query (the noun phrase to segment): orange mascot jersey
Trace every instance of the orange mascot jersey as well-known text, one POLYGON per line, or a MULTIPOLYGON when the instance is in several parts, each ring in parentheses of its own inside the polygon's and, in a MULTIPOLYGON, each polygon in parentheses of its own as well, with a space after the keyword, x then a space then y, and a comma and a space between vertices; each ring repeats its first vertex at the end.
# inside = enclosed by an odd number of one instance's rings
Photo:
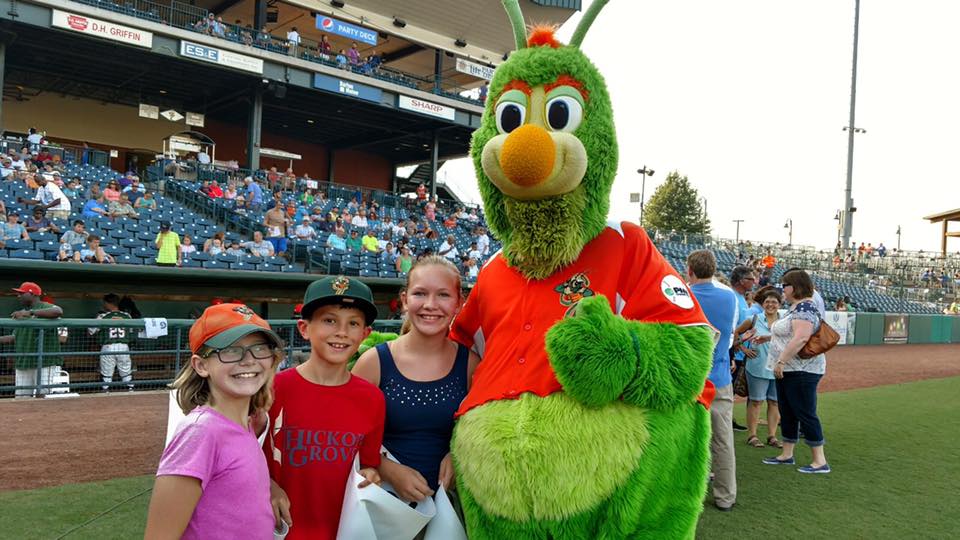
MULTIPOLYGON (((493 400, 514 399, 526 391, 543 397, 562 389, 547 358, 545 339, 547 331, 567 314, 581 298, 601 294, 607 298, 613 311, 626 319, 654 323, 672 323, 680 325, 709 325, 698 303, 678 274, 655 248, 644 230, 636 225, 625 222, 610 225, 584 247, 576 261, 544 280, 529 280, 508 265, 499 252, 480 271, 477 283, 452 328, 451 337, 476 351, 482 358, 475 372, 470 390, 456 415, 462 415, 472 408, 493 400)), ((699 401, 708 406, 711 388, 708 384, 699 401)))

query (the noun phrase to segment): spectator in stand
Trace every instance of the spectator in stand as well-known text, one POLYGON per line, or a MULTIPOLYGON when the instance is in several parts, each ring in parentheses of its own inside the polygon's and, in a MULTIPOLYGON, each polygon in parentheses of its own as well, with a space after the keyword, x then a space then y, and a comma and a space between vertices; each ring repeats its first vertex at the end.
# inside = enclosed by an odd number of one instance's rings
POLYGON ((244 200, 249 201, 249 208, 252 210, 257 211, 263 203, 263 194, 262 189, 258 183, 254 182, 252 177, 248 176, 243 180, 246 187, 245 194, 245 199, 238 196, 237 201, 238 203, 244 201, 244 200))
POLYGON ((273 247, 271 255, 275 253, 279 256, 285 256, 287 245, 287 231, 290 219, 281 206, 275 206, 265 213, 263 224, 267 232, 267 240, 273 247))
POLYGON ((157 203, 153 196, 153 192, 147 191, 149 192, 144 192, 142 196, 138 198, 134 204, 134 208, 140 210, 156 210, 157 206, 157 203))
POLYGON ((346 55, 344 49, 340 49, 338 54, 335 59, 338 68, 346 70, 349 69, 349 63, 346 55))
POLYGON ((84 198, 88 200, 94 200, 99 198, 102 194, 99 184, 95 183, 91 183, 89 187, 84 194, 84 198))
POLYGON ((194 24, 194 29, 199 32, 206 34, 211 35, 213 31, 213 27, 216 22, 215 20, 215 16, 212 12, 208 13, 206 18, 201 18, 198 22, 194 24))
POLYGON ((352 68, 359 68, 362 62, 361 56, 358 50, 358 46, 356 42, 352 42, 351 47, 347 53, 348 60, 352 68))
POLYGON ((766 268, 771 269, 776 265, 776 259, 771 252, 768 252, 761 261, 762 266, 766 268))
POLYGON ((322 34, 321 39, 318 45, 318 51, 322 58, 329 61, 332 53, 332 46, 329 41, 326 34, 322 34))
POLYGON ((356 216, 354 216, 350 222, 353 226, 366 229, 368 227, 367 214, 366 210, 361 208, 356 216))
POLYGON ((134 179, 138 179, 135 174, 131 170, 124 175, 117 181, 119 185, 121 193, 127 187, 133 184, 134 179))
POLYGON ((427 197, 427 190, 425 184, 420 183, 416 189, 416 194, 418 202, 422 205, 426 203, 427 197))
POLYGON ((465 219, 469 221, 474 223, 479 221, 479 216, 478 216, 476 208, 471 208, 469 213, 466 217, 465 219))
POLYGON ((206 240, 203 245, 203 250, 206 254, 210 252, 210 248, 214 245, 216 240, 219 240, 221 249, 225 249, 224 243, 225 243, 225 231, 217 231, 213 236, 213 237, 206 240))
POLYGON ((346 251, 347 247, 345 240, 345 230, 341 227, 337 227, 335 231, 328 236, 326 243, 327 247, 333 249, 341 251, 346 251))
POLYGON ((182 240, 180 247, 180 251, 181 259, 192 254, 197 252, 197 247, 193 244, 191 235, 185 234, 182 240))
POLYGON ((285 191, 295 191, 296 187, 296 182, 297 178, 292 168, 288 168, 285 172, 282 181, 282 189, 285 191))
POLYGON ((108 208, 110 216, 114 218, 122 218, 124 217, 132 219, 139 219, 139 214, 130 203, 128 199, 123 198, 119 201, 110 203, 108 208))
POLYGON ((455 214, 451 212, 446 218, 443 223, 443 226, 447 229, 452 229, 456 227, 457 223, 457 218, 455 214))
POLYGON ((214 238, 208 240, 204 248, 204 253, 214 257, 224 252, 223 238, 214 238))
POLYGON ((374 253, 378 253, 380 250, 379 242, 373 229, 368 229, 367 234, 363 237, 361 241, 362 249, 369 252, 374 253))
POLYGON ((6 221, 0 228, 0 240, 7 242, 20 239, 28 240, 29 236, 25 227, 19 223, 19 215, 16 210, 10 209, 6 216, 6 221))
POLYGON ((848 297, 844 297, 842 298, 838 298, 835 304, 834 311, 843 312, 848 311, 848 297))
POLYGON ((234 181, 229 181, 226 189, 225 189, 223 194, 223 198, 227 200, 233 200, 237 197, 237 193, 236 186, 234 181))
POLYGON ((244 256, 245 252, 238 240, 234 239, 230 241, 230 246, 226 249, 225 253, 230 256, 239 257, 244 256))
POLYGON ((89 233, 85 231, 85 225, 83 221, 78 219, 73 222, 73 228, 63 233, 60 239, 60 243, 70 246, 80 245, 86 242, 89 235, 89 233))
POLYGON ((490 241, 489 237, 483 227, 476 227, 473 234, 477 244, 477 248, 480 252, 482 260, 488 257, 490 249, 489 247, 490 241))
POLYGON ((95 235, 90 235, 87 239, 87 243, 74 253, 74 261, 77 262, 107 264, 114 264, 115 260, 112 256, 105 252, 100 243, 100 237, 95 235))
POLYGON ((467 256, 463 263, 464 274, 468 279, 475 280, 478 276, 479 272, 479 268, 477 263, 477 259, 467 256))
POLYGON ((210 184, 207 194, 212 198, 222 198, 224 194, 222 189, 219 185, 217 181, 213 180, 210 184))
POLYGON ((34 146, 39 146, 42 144, 43 138, 42 134, 34 127, 29 127, 28 132, 27 141, 34 146))
POLYGON ((479 97, 478 95, 480 103, 485 103, 488 94, 489 88, 489 83, 485 82, 483 86, 480 88, 479 97))
MULTIPOLYGON (((247 24, 240 32, 241 41, 242 41, 244 45, 251 46, 253 45, 255 31, 251 24, 247 24)), ((243 21, 238 20, 235 24, 238 28, 243 21)))
POLYGON ((317 232, 313 226, 310 217, 308 216, 303 218, 301 224, 295 228, 294 233, 297 239, 303 241, 309 241, 317 238, 317 232))
POLYGON ((292 56, 297 56, 299 53, 299 49, 301 41, 301 37, 298 31, 297 27, 293 26, 291 30, 287 32, 286 39, 286 45, 288 50, 288 54, 292 56))
POLYGON ((12 166, 13 162, 11 158, 5 155, 0 161, 0 180, 12 180, 16 179, 17 175, 17 170, 12 166))
POLYGON ((392 242, 388 241, 381 252, 381 260, 387 264, 394 265, 395 261, 397 257, 397 252, 392 242))
POLYGON ((263 26, 260 31, 256 36, 256 46, 263 48, 268 48, 272 41, 272 37, 268 30, 266 26, 263 26))
POLYGON ((717 390, 710 411, 712 430, 710 448, 713 476, 712 488, 715 506, 722 511, 731 511, 736 501, 737 490, 736 479, 736 467, 733 430, 733 409, 734 397, 732 389, 731 366, 729 350, 733 342, 733 333, 738 310, 736 295, 731 289, 715 282, 716 259, 710 250, 695 250, 688 255, 686 272, 690 289, 698 301, 709 322, 720 334, 714 350, 713 365, 708 377, 717 390))
POLYGON ((128 186, 123 188, 122 193, 123 197, 130 201, 131 204, 133 204, 144 194, 144 190, 139 180, 135 178, 132 183, 128 186))
POLYGON ((58 234, 62 231, 45 216, 45 211, 40 207, 38 206, 33 208, 32 216, 28 218, 24 225, 28 233, 35 232, 43 233, 49 231, 58 234))
POLYGON ((438 250, 438 255, 442 256, 451 261, 456 261, 460 256, 455 244, 455 235, 449 234, 440 246, 438 250))
POLYGON ((408 246, 405 245, 400 248, 400 253, 395 262, 395 267, 397 272, 405 275, 408 274, 414 263, 414 259, 411 254, 408 246))
POLYGON ((470 245, 467 255, 468 257, 473 259, 477 262, 481 261, 483 258, 482 254, 479 249, 476 241, 472 241, 470 245))
POLYGON ((223 21, 221 16, 217 16, 212 26, 211 30, 213 35, 221 38, 225 38, 226 30, 226 26, 223 21))
POLYGON ((437 200, 435 196, 434 196, 425 204, 424 209, 424 215, 427 221, 433 222, 436 221, 436 216, 437 200))
POLYGON ((879 257, 883 258, 886 256, 887 250, 887 249, 882 242, 881 242, 877 248, 876 250, 879 257))
POLYGON ((260 257, 270 257, 275 254, 274 244, 264 239, 263 233, 260 231, 255 231, 253 234, 253 240, 243 243, 242 247, 248 250, 252 255, 260 257))
POLYGON ((38 206, 45 210, 48 216, 52 219, 68 219, 71 209, 71 205, 69 200, 58 186, 52 182, 48 182, 42 175, 36 175, 35 180, 38 185, 34 200, 25 200, 20 197, 17 198, 18 202, 22 202, 28 206, 38 206))
POLYGON ((802 473, 815 474, 831 473, 831 469, 825 457, 823 431, 816 409, 817 386, 825 371, 825 354, 820 354, 804 360, 796 355, 822 323, 823 318, 812 300, 814 289, 810 276, 804 270, 793 270, 785 273, 782 279, 784 296, 791 306, 786 315, 771 326, 771 343, 769 352, 777 381, 776 386, 781 417, 781 433, 783 437, 783 447, 779 455, 764 459, 763 463, 773 465, 795 465, 794 449, 800 435, 800 428, 807 444, 811 449, 812 463, 797 470, 802 473))
MULTIPOLYGON (((15 398, 40 397, 50 389, 40 389, 38 393, 32 386, 52 384, 53 378, 60 370, 62 357, 54 355, 45 355, 40 358, 31 355, 37 353, 39 337, 37 328, 29 327, 20 327, 13 330, 12 334, 0 337, 0 344, 13 344, 16 355, 9 355, 14 358, 15 386, 20 387, 15 390, 15 398), (43 366, 39 369, 41 379, 37 380, 38 363, 43 366)), ((64 311, 58 306, 40 300, 43 295, 41 288, 35 283, 25 282, 19 287, 12 290, 18 294, 17 299, 22 309, 11 313, 10 318, 19 320, 28 319, 59 319, 64 311)), ((59 353, 61 349, 58 333, 46 328, 43 334, 42 350, 46 353, 59 353)))
POLYGON ((312 189, 306 189, 298 198, 299 202, 300 202, 306 206, 311 206, 314 204, 315 196, 315 191, 312 189))
POLYGON ((115 202, 120 200, 121 194, 118 181, 114 180, 111 180, 103 191, 104 199, 108 202, 115 202))
POLYGON ((362 239, 360 238, 358 230, 352 229, 350 234, 346 241, 348 251, 354 251, 358 252, 362 250, 362 239))
POLYGON ((180 266, 182 260, 180 250, 180 240, 179 235, 171 230, 171 223, 163 220, 160 224, 160 230, 155 239, 154 243, 158 251, 156 262, 157 266, 168 266, 166 267, 180 266))
POLYGON ((269 188, 273 191, 277 191, 280 189, 279 185, 282 179, 282 176, 274 165, 267 171, 266 177, 269 188))

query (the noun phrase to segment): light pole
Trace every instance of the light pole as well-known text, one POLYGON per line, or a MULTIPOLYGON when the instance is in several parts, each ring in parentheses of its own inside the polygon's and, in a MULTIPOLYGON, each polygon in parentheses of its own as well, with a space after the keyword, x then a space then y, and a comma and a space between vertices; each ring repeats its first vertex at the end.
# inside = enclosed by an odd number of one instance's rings
POLYGON ((837 243, 842 249, 841 240, 841 232, 843 228, 843 210, 838 210, 833 219, 838 221, 837 228, 837 243))
POLYGON ((654 175, 655 171, 651 169, 648 169, 646 165, 644 165, 643 168, 637 170, 637 173, 642 175, 642 182, 640 202, 640 225, 644 227, 644 211, 645 189, 645 183, 646 177, 654 175))
POLYGON ((784 225, 784 229, 789 229, 789 237, 788 246, 792 246, 793 224, 792 219, 788 218, 784 225))
POLYGON ((860 0, 855 0, 855 17, 852 62, 849 121, 844 130, 848 131, 848 144, 846 181, 844 205, 842 245, 844 249, 848 249, 852 228, 852 215, 855 210, 852 197, 853 154, 854 150, 854 137, 857 132, 855 125, 856 95, 857 69, 859 26, 860 0))
POLYGON ((740 224, 746 220, 740 219, 731 220, 736 223, 736 233, 735 242, 738 246, 739 244, 739 232, 740 224))
POLYGON ((898 227, 896 231, 897 239, 898 237, 897 245, 897 249, 898 253, 900 252, 901 240, 901 226, 898 225, 898 227))

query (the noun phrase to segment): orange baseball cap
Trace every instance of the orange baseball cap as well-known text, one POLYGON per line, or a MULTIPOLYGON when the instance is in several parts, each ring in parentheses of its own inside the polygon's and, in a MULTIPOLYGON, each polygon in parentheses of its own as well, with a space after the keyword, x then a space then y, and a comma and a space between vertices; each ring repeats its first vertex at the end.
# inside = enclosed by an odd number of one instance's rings
POLYGON ((214 349, 221 349, 227 347, 247 335, 257 332, 263 332, 278 348, 283 346, 282 339, 275 333, 267 322, 260 317, 250 308, 242 304, 232 303, 223 303, 206 308, 203 313, 190 329, 189 336, 191 351, 195 353, 204 345, 214 349))
POLYGON ((12 290, 19 293, 29 293, 35 296, 42 296, 42 290, 40 286, 35 283, 31 282, 23 282, 19 288, 13 288, 12 290))

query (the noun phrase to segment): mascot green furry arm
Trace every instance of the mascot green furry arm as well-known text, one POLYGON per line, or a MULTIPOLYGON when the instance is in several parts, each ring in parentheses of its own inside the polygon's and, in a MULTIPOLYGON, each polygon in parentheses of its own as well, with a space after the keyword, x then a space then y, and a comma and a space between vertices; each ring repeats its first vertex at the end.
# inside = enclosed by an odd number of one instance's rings
POLYGON ((556 42, 551 29, 533 29, 528 39, 517 0, 504 0, 518 48, 495 72, 480 129, 474 133, 471 150, 490 227, 504 246, 487 264, 452 329, 452 336, 482 355, 469 392, 459 411, 452 447, 469 536, 473 539, 693 538, 705 491, 708 462, 710 384, 704 382, 711 366, 714 334, 685 284, 653 246, 643 230, 631 223, 607 224, 608 201, 617 166, 617 148, 610 100, 602 77, 578 47, 605 0, 593 1, 568 46, 556 42))

